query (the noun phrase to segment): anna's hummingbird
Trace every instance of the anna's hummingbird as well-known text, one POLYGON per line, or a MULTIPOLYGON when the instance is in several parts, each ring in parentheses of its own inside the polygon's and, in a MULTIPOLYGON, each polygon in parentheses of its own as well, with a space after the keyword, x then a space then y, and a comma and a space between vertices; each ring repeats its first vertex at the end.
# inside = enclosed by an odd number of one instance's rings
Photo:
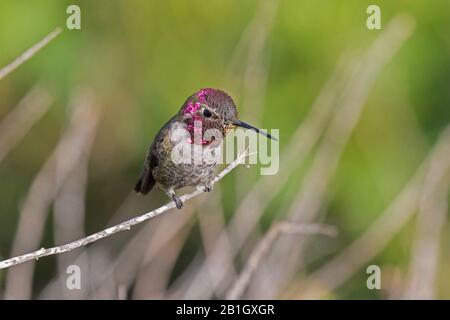
POLYGON ((187 163, 174 161, 173 156, 176 144, 180 143, 180 139, 174 138, 174 133, 181 130, 187 133, 185 137, 181 137, 182 142, 192 146, 194 145, 201 150, 205 148, 220 148, 218 141, 225 137, 230 130, 236 127, 241 127, 253 130, 269 138, 274 139, 268 134, 254 127, 239 120, 236 106, 232 98, 225 92, 219 89, 205 88, 189 96, 177 114, 168 121, 160 130, 151 144, 145 160, 142 174, 134 189, 138 193, 145 195, 151 190, 156 183, 175 203, 179 210, 183 205, 181 199, 176 195, 175 190, 186 186, 194 186, 204 188, 208 193, 211 189, 211 182, 215 175, 216 162, 191 161, 187 163), (213 129, 221 135, 217 140, 214 135, 207 137, 206 131, 213 129))

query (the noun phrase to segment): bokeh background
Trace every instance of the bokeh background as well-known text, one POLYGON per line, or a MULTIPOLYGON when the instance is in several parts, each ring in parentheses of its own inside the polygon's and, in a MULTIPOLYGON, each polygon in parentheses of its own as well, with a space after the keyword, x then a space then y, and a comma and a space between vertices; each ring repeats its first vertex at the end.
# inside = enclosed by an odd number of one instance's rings
POLYGON ((0 293, 2 298, 226 298, 255 248, 276 221, 287 220, 335 225, 339 234, 331 238, 321 235, 280 235, 265 253, 240 298, 328 298, 335 299, 450 298, 450 242, 447 204, 449 177, 449 134, 444 132, 450 121, 450 1, 376 1, 381 8, 382 30, 368 30, 366 8, 374 1, 296 1, 292 0, 206 1, 113 1, 0 1, 0 66, 6 65, 58 26, 64 29, 60 35, 12 73, 0 80, 0 132, 27 128, 18 139, 0 139, 4 143, 0 165, 0 258, 70 241, 165 204, 166 196, 155 190, 146 198, 131 194, 149 144, 161 125, 177 111, 185 98, 202 87, 219 87, 233 95, 243 119, 262 128, 280 128, 280 176, 260 177, 258 167, 239 167, 224 178, 211 194, 199 196, 181 212, 172 211, 132 229, 66 255, 48 257, 0 272, 0 293), (69 290, 64 287, 67 266, 76 262, 82 269, 82 290, 69 290), (81 30, 66 30, 67 6, 74 3, 81 7, 81 30), (366 267, 373 263, 381 267, 381 290, 368 290, 366 267), (245 226, 247 212, 257 213, 254 226, 247 232, 233 227, 225 234, 226 226, 245 226), (348 253, 348 247, 363 235, 365 242, 348 253), (257 185, 261 191, 237 210, 257 185), (240 246, 234 244, 235 232, 246 234, 240 246), (18 108, 29 110, 16 117, 9 117, 18 108), (405 189, 410 190, 399 203, 395 202, 405 189))

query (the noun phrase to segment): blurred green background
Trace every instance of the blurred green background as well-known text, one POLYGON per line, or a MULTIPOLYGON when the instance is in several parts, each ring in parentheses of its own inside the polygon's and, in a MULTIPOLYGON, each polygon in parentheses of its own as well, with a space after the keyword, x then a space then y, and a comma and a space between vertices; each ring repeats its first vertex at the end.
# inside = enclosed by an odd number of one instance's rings
MULTIPOLYGON (((57 98, 50 110, 19 143, 0 166, 0 257, 8 257, 17 226, 21 204, 34 177, 57 142, 67 123, 69 97, 80 86, 93 88, 102 109, 101 122, 90 161, 87 197, 86 230, 90 233, 101 229, 130 192, 140 171, 147 147, 161 125, 176 112, 187 96, 203 87, 223 88, 234 97, 240 111, 245 114, 245 98, 238 85, 232 86, 229 73, 243 72, 240 67, 231 69, 233 54, 244 31, 252 20, 261 2, 255 0, 241 1, 172 0, 166 1, 107 0, 85 1, 0 1, 0 66, 4 66, 56 27, 65 26, 67 5, 74 3, 81 7, 82 29, 70 31, 64 28, 63 34, 0 83, 0 120, 10 111, 36 82, 46 85, 57 98)), ((382 71, 370 93, 361 118, 344 153, 331 186, 331 198, 326 221, 339 227, 340 234, 333 250, 337 250, 364 231, 407 182, 450 119, 450 1, 376 1, 381 8, 383 28, 394 15, 405 12, 414 17, 416 24, 414 33, 382 71)), ((280 128, 280 151, 284 148, 292 133, 299 126, 343 53, 364 51, 383 30, 367 30, 366 25, 366 7, 374 1, 311 1, 281 0, 264 50, 263 61, 267 78, 257 119, 244 119, 263 128, 280 128)), ((375 260, 379 264, 407 270, 414 224, 410 222, 375 260)), ((380 298, 384 293, 364 289, 366 273, 362 272, 336 292, 337 298, 380 298)), ((450 278, 444 271, 450 269, 449 224, 445 228, 439 268, 439 297, 450 297, 450 278)), ((267 210, 264 221, 270 221, 287 198, 293 197, 305 168, 301 168, 267 210)), ((235 171, 222 182, 225 214, 228 218, 241 195, 233 193, 235 171)), ((37 266, 36 292, 54 273, 54 259, 49 258, 37 266)), ((52 222, 48 220, 43 246, 52 245, 52 222)), ((237 169, 249 180, 256 179, 257 169, 237 169)), ((164 203, 165 196, 153 192, 152 208, 164 203)), ((0 284, 5 276, 0 271, 0 284)), ((247 61, 239 61, 244 68, 247 61)))

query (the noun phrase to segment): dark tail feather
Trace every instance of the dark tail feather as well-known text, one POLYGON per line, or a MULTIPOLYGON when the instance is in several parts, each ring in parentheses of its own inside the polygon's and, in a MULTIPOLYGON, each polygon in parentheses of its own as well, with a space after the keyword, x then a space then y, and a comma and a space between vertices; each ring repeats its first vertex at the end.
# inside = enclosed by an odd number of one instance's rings
POLYGON ((155 184, 155 181, 152 175, 153 174, 143 174, 135 186, 134 189, 135 192, 145 195, 145 194, 149 193, 155 184))

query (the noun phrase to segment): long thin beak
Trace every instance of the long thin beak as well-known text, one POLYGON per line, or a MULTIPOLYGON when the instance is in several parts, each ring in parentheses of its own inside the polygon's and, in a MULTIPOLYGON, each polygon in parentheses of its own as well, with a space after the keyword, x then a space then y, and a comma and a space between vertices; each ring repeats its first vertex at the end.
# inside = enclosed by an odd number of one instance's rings
POLYGON ((233 125, 244 128, 252 130, 262 135, 268 137, 266 138, 272 139, 276 141, 278 141, 277 139, 273 137, 269 134, 259 129, 240 120, 235 120, 231 122, 234 124, 233 125))

